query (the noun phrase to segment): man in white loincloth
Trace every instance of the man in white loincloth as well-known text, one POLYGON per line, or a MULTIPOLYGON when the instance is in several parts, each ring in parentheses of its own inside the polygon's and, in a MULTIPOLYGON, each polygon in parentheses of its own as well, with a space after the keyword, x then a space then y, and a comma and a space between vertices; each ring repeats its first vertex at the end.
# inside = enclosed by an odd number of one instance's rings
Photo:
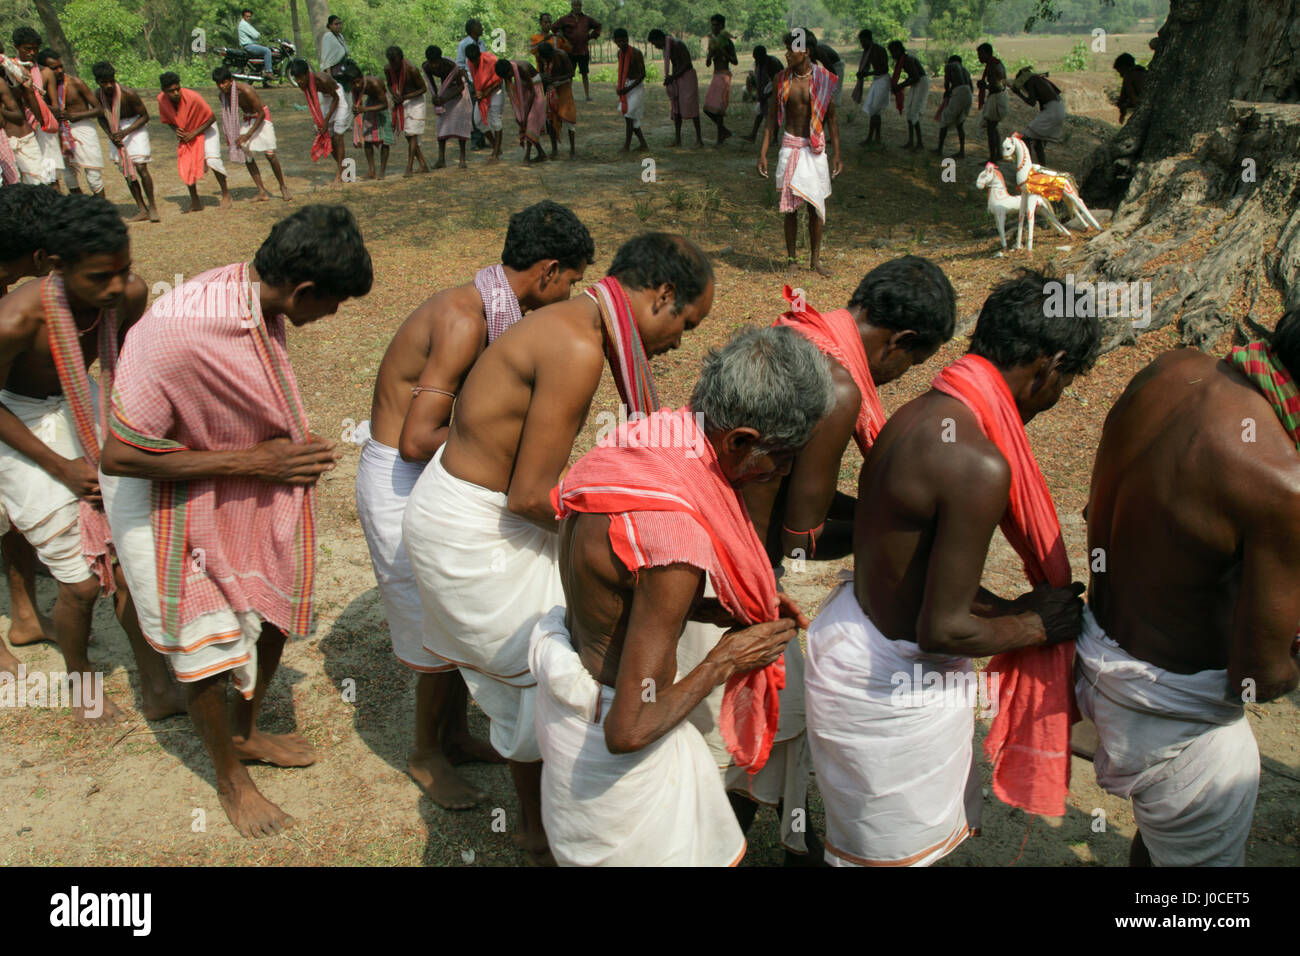
POLYGON ((863 51, 857 73, 857 82, 852 97, 854 102, 860 104, 863 112, 869 117, 869 131, 861 145, 868 146, 875 144, 882 146, 882 113, 888 104, 890 96, 890 82, 887 51, 885 47, 874 42, 872 31, 863 28, 857 36, 863 51), (864 96, 863 88, 869 79, 870 84, 864 96))
POLYGON ((1063 143, 1066 112, 1064 100, 1060 90, 1045 74, 1034 73, 1030 67, 1024 67, 1017 74, 1011 90, 1028 105, 1038 107, 1039 112, 1021 134, 1033 151, 1034 161, 1040 165, 1046 165, 1045 143, 1063 143))
POLYGON ((645 66, 643 53, 630 44, 628 32, 621 27, 613 31, 613 40, 618 50, 618 78, 615 91, 619 98, 620 111, 625 121, 625 141, 622 152, 630 151, 633 134, 638 138, 640 150, 648 150, 648 145, 641 130, 645 99, 645 66))
POLYGON ((971 76, 962 63, 960 56, 954 54, 948 58, 945 68, 945 80, 944 97, 938 115, 940 126, 935 154, 942 155, 943 143, 949 128, 956 127, 960 148, 955 158, 965 158, 965 134, 964 123, 969 115, 973 102, 973 85, 971 76))
POLYGON ((228 68, 221 66, 213 70, 212 76, 218 88, 221 111, 221 120, 231 162, 244 162, 258 190, 256 201, 265 201, 271 198, 264 185, 254 154, 258 152, 264 153, 278 182, 282 198, 286 201, 291 198, 276 152, 277 140, 269 108, 250 84, 235 80, 228 68))
POLYGON ((79 193, 78 170, 83 173, 91 194, 102 195, 104 191, 102 172, 104 163, 97 120, 103 114, 103 110, 87 85, 78 77, 67 74, 61 58, 52 51, 45 51, 43 66, 50 72, 52 80, 47 87, 53 90, 53 110, 60 125, 60 133, 65 163, 65 180, 70 192, 79 193))
POLYGON ((408 162, 404 175, 408 177, 413 174, 414 164, 418 160, 420 172, 428 172, 429 168, 423 156, 420 145, 420 137, 425 131, 426 123, 425 82, 419 70, 411 63, 406 60, 400 47, 390 46, 386 51, 385 79, 393 106, 392 119, 394 130, 399 130, 405 135, 408 145, 408 162))
POLYGON ((154 185, 148 166, 152 159, 150 134, 148 129, 149 115, 140 94, 117 83, 113 65, 107 61, 98 61, 91 68, 97 85, 96 95, 104 113, 97 118, 110 141, 110 159, 119 165, 132 195, 138 206, 138 214, 127 221, 161 221, 154 198, 154 185))
POLYGON ((921 121, 930 87, 930 78, 919 58, 907 51, 901 41, 893 40, 886 47, 895 64, 891 80, 891 91, 896 97, 903 96, 906 89, 906 97, 901 109, 908 126, 909 138, 904 148, 918 151, 923 148, 921 121), (900 81, 900 74, 906 74, 900 81))

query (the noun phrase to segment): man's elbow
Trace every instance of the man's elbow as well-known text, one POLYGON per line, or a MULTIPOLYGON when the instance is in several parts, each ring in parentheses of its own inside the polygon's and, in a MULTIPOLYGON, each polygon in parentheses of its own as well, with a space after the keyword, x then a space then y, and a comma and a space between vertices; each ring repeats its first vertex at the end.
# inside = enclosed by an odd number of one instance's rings
POLYGON ((518 516, 529 520, 542 522, 555 520, 555 510, 550 501, 548 493, 540 495, 528 492, 518 492, 511 490, 507 497, 507 509, 512 513, 518 516))
POLYGON ((923 620, 917 622, 916 641, 921 651, 928 654, 963 655, 963 651, 959 633, 955 627, 942 623, 933 623, 923 620))
POLYGON ((610 753, 617 755, 636 753, 645 747, 647 742, 642 737, 631 730, 622 728, 607 721, 605 728, 605 738, 606 746, 610 753))
POLYGON ((412 437, 402 436, 399 441, 398 451, 404 461, 410 463, 422 463, 430 461, 436 453, 442 442, 432 443, 412 437))
POLYGON ((122 447, 120 443, 111 438, 104 446, 101 453, 100 470, 106 475, 113 477, 129 477, 131 473, 121 453, 122 447))

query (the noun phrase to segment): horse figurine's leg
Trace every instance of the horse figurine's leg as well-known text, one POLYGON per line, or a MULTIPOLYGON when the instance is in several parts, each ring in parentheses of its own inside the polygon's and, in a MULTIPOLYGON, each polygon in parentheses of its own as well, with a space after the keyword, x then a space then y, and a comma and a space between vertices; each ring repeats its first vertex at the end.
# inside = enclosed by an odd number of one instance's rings
POLYGON ((1067 192, 1066 197, 1071 207, 1085 222, 1098 231, 1102 231, 1099 223, 1091 213, 1077 192, 1067 192))
POLYGON ((1067 236, 1073 235, 1055 214, 1051 203, 1044 198, 1040 197, 1042 199, 1041 203, 1041 207, 1049 223, 1060 232, 1067 236))
POLYGON ((1022 246, 1022 232, 1024 227, 1030 194, 1027 189, 1021 193, 1017 226, 1017 233, 1015 249, 1020 250, 1022 246))
POLYGON ((1005 207, 998 206, 993 208, 993 213, 996 221, 1001 242, 1001 247, 1004 252, 1007 247, 1007 243, 1005 231, 1005 225, 1006 211, 1005 207))

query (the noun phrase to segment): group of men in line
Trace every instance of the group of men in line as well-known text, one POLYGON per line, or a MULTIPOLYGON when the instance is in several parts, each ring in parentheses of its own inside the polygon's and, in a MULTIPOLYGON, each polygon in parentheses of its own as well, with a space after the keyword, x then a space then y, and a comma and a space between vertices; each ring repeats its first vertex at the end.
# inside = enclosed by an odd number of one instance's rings
MULTIPOLYGON (((455 770, 464 760, 507 760, 520 802, 519 845, 539 864, 736 864, 758 805, 775 805, 790 856, 840 865, 923 865, 943 857, 978 829, 982 796, 973 745, 972 658, 989 656, 996 714, 985 745, 998 798, 1032 813, 1064 814, 1075 706, 1098 727, 1097 781, 1135 805, 1134 863, 1241 864, 1253 814, 1260 762, 1242 701, 1268 701, 1295 688, 1300 594, 1290 580, 1300 554, 1300 312, 1287 312, 1272 335, 1215 358, 1188 349, 1165 353, 1135 377, 1106 419, 1088 502, 1089 595, 1074 581, 1055 509, 1024 429, 1094 364, 1101 336, 1096 319, 1047 317, 1048 277, 1026 272, 995 287, 982 308, 966 355, 936 374, 931 389, 887 418, 877 388, 930 359, 955 333, 955 291, 938 266, 914 255, 885 262, 864 276, 846 307, 822 313, 789 287, 774 326, 744 330, 708 355, 686 406, 661 407, 649 358, 673 349, 712 312, 716 286, 708 257, 685 237, 648 232, 623 244, 602 279, 571 297, 596 255, 590 233, 570 210, 546 200, 511 217, 500 262, 424 301, 396 332, 378 373, 355 494, 397 658, 418 673, 411 776, 441 806, 463 809, 486 797, 455 770), (777 584, 783 558, 826 559, 853 553, 854 570, 811 622, 777 584), (1009 599, 979 584, 995 526, 1024 562, 1026 589, 1009 599), (568 464, 607 366, 624 409, 589 453, 568 464), (824 849, 806 824, 809 771, 815 768, 828 819, 824 849), (856 499, 838 492, 839 465, 851 439, 865 455, 856 499), (490 747, 467 732, 466 695, 490 718, 490 747)), ((357 224, 344 206, 309 205, 277 224, 251 261, 214 268, 147 305, 147 285, 132 273, 127 227, 104 199, 22 185, 0 191, 5 285, 35 275, 0 301, 0 478, 15 645, 53 636, 71 673, 92 670, 85 651, 96 595, 110 594, 135 651, 146 718, 188 710, 215 768, 220 803, 242 835, 269 836, 293 821, 254 787, 242 760, 302 767, 316 758, 301 736, 265 734, 255 721, 287 638, 310 633, 317 533, 314 485, 341 453, 312 432, 286 349, 287 330, 324 318, 371 288, 372 266, 357 224), (39 617, 29 576, 38 556, 59 584, 51 622, 39 617), (227 681, 240 693, 227 714, 227 681)))

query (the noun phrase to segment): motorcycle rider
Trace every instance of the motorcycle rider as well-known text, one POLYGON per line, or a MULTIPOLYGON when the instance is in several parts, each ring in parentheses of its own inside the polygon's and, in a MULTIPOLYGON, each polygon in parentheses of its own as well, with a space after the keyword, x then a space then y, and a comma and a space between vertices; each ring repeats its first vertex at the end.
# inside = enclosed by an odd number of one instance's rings
POLYGON ((237 25, 238 40, 242 49, 253 56, 261 56, 263 60, 263 79, 269 81, 272 77, 272 51, 267 47, 256 43, 261 37, 260 32, 251 24, 253 13, 251 9, 244 9, 241 13, 241 19, 237 25))

